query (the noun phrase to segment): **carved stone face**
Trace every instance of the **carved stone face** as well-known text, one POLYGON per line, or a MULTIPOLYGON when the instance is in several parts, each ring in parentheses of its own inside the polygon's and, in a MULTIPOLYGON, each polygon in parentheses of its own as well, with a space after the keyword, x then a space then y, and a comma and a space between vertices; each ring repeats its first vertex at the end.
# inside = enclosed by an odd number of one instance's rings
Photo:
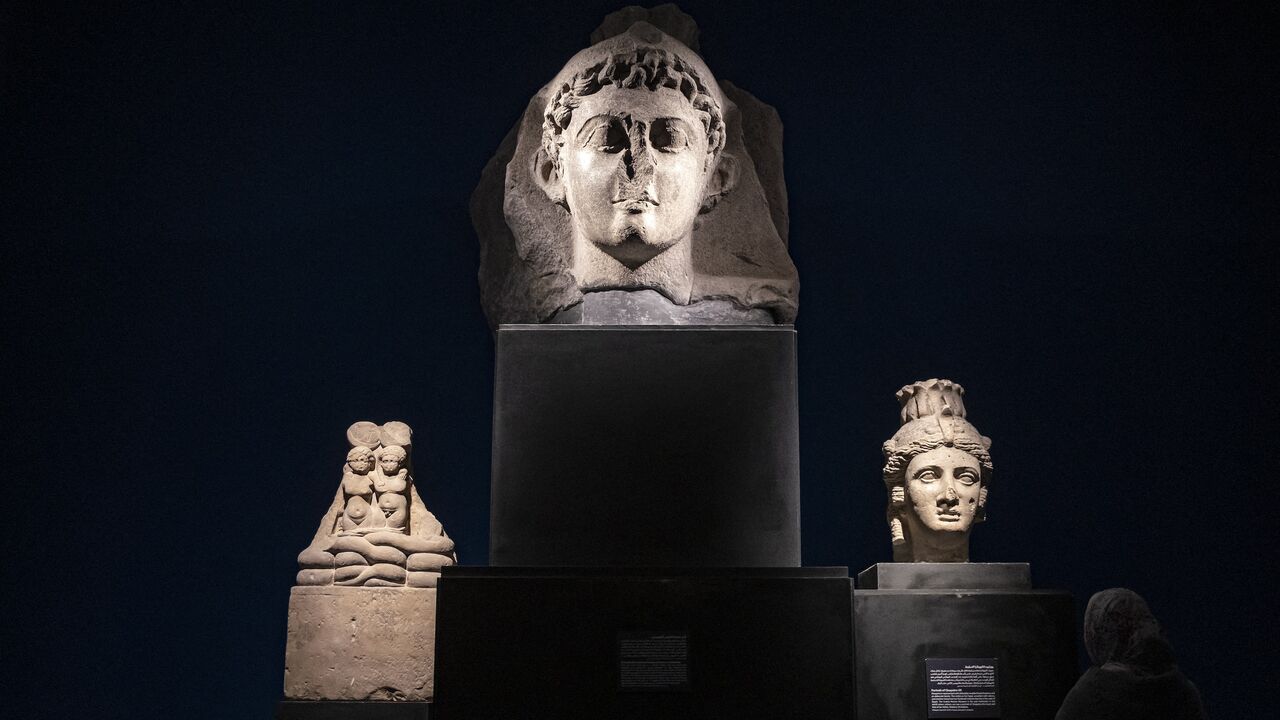
POLYGON ((360 455, 348 458, 348 465, 354 473, 362 475, 368 473, 372 468, 372 454, 367 455, 360 455))
POLYGON ((679 91, 663 87, 654 90, 607 87, 585 97, 574 111, 559 158, 565 197, 573 222, 577 242, 588 241, 632 270, 689 237, 703 199, 706 182, 708 140, 699 114, 679 91))
POLYGON ((394 475, 399 471, 401 463, 401 458, 390 453, 384 453, 379 461, 380 468, 385 475, 394 475))
POLYGON ((981 470, 979 462, 974 456, 956 448, 943 446, 917 455, 909 462, 905 473, 906 491, 910 511, 905 514, 910 528, 913 544, 947 548, 964 543, 972 526, 977 509, 981 488, 981 470))

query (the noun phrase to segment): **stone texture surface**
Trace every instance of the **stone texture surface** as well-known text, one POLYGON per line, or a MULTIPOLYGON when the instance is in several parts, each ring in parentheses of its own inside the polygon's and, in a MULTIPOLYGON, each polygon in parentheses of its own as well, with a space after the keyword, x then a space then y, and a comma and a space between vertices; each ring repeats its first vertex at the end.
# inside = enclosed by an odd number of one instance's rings
POLYGON ((436 588, 328 587, 294 587, 290 596, 284 682, 285 698, 307 700, 426 700, 432 698, 435 663, 435 625, 437 592, 436 588))
POLYGON ((769 312, 763 308, 745 309, 730 301, 711 299, 679 306, 656 291, 650 290, 623 291, 622 290, 592 292, 585 294, 582 302, 556 315, 550 322, 558 324, 607 325, 771 325, 775 323, 769 312))
POLYGON ((327 700, 316 701, 298 700, 283 700, 277 704, 275 720, 432 720, 433 703, 425 701, 420 702, 412 701, 393 702, 375 701, 349 701, 327 700))
POLYGON ((440 568, 457 562, 453 544, 434 515, 428 511, 417 491, 411 470, 412 428, 397 420, 380 425, 362 420, 349 426, 346 435, 350 448, 337 492, 310 545, 298 557, 300 569, 296 577, 297 585, 342 585, 434 587, 440 568))
MULTIPOLYGON (((679 304, 715 299, 747 309, 765 309, 774 322, 790 322, 796 314, 798 286, 795 269, 787 253, 786 194, 782 176, 781 127, 776 111, 735 86, 718 84, 701 59, 683 41, 696 37, 696 25, 678 10, 628 8, 608 18, 593 38, 596 44, 575 56, 532 100, 485 169, 472 199, 472 217, 481 242, 480 282, 484 307, 491 325, 545 322, 582 301, 583 290, 654 288, 679 304), (591 232, 591 214, 610 212, 573 195, 608 194, 608 169, 601 165, 595 178, 573 178, 575 165, 556 164, 544 136, 544 120, 555 112, 566 88, 575 93, 573 102, 607 103, 619 126, 616 155, 620 163, 616 186, 635 196, 634 219, 619 212, 615 224, 632 222, 641 229, 607 239, 591 232), (682 90, 696 78, 698 112, 711 118, 703 151, 710 150, 710 160, 700 172, 670 170, 670 155, 645 149, 659 135, 651 128, 656 117, 674 114, 681 94, 665 84, 668 71, 683 80, 669 81, 682 90), (625 77, 611 78, 597 66, 613 58, 636 59, 625 77), (660 235, 665 246, 657 255, 644 245, 660 235), (700 208, 684 202, 690 192, 704 196, 700 208), (657 191, 654 203, 645 202, 649 191, 657 191), (666 103, 659 110, 647 106, 653 102, 666 103)), ((565 131, 582 132, 580 112, 565 131)), ((670 318, 674 322, 700 322, 696 316, 670 318)))
POLYGON ((897 392, 902 427, 882 446, 886 461, 881 474, 888 493, 887 514, 895 562, 967 562, 969 558, 969 534, 973 524, 984 520, 992 467, 989 449, 992 442, 967 421, 963 400, 964 388, 949 380, 932 379, 907 385, 897 392))
POLYGON ((637 22, 647 22, 656 26, 694 51, 699 51, 698 35, 699 30, 693 18, 682 11, 672 2, 649 8, 634 5, 628 6, 607 15, 590 37, 590 43, 594 45, 614 36, 624 33, 637 22))

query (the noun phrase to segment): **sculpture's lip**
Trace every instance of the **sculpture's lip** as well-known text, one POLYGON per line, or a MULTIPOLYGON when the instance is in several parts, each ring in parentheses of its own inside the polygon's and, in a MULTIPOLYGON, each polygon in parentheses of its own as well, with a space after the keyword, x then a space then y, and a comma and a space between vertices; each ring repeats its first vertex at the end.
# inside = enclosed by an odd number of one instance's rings
POLYGON ((939 520, 946 522, 957 522, 962 519, 962 515, 960 513, 946 512, 939 512, 938 515, 939 520))
POLYGON ((611 201, 613 205, 622 205, 624 209, 629 212, 636 213, 643 212, 652 208, 657 207, 660 203, 646 196, 636 198, 634 197, 615 199, 611 201))

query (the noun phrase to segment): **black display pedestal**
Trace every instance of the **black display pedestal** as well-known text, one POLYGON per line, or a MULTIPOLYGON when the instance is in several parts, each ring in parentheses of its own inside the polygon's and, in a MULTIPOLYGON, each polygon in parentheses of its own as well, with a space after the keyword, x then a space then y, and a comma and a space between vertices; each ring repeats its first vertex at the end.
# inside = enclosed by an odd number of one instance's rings
MULTIPOLYGON (((995 659, 1001 720, 1051 720, 1077 677, 1073 598, 1067 592, 1031 589, 1026 565, 916 564, 881 564, 859 574, 854 597, 854 626, 857 643, 858 720, 923 720, 947 715, 931 715, 926 687, 925 660, 954 658, 995 659)), ((990 713, 963 717, 994 717, 990 713)))
POLYGON ((854 718, 850 584, 846 568, 658 569, 624 568, 458 568, 446 568, 439 587, 435 711, 440 720, 607 718, 683 718, 747 720, 753 718, 854 718))
POLYGON ((278 703, 275 718, 279 720, 432 720, 434 716, 432 712, 432 703, 428 702, 356 701, 322 700, 316 701, 284 700, 278 703))
POLYGON ((492 467, 490 566, 670 567, 798 567, 800 563, 798 427, 796 384, 795 331, 791 326, 626 326, 502 325, 497 332, 492 467))

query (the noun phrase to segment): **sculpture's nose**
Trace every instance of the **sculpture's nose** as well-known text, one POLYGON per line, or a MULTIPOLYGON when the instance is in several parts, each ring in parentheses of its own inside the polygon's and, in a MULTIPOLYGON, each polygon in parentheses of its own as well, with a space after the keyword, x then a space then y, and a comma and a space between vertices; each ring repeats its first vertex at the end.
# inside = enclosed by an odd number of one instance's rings
POLYGON ((622 158, 623 166, 627 179, 635 185, 643 187, 649 184, 654 174, 655 164, 647 137, 648 131, 647 124, 642 122, 632 122, 628 128, 628 144, 622 158))
POLYGON ((959 497, 950 479, 948 478, 945 490, 940 497, 940 503, 951 505, 958 503, 959 497))

